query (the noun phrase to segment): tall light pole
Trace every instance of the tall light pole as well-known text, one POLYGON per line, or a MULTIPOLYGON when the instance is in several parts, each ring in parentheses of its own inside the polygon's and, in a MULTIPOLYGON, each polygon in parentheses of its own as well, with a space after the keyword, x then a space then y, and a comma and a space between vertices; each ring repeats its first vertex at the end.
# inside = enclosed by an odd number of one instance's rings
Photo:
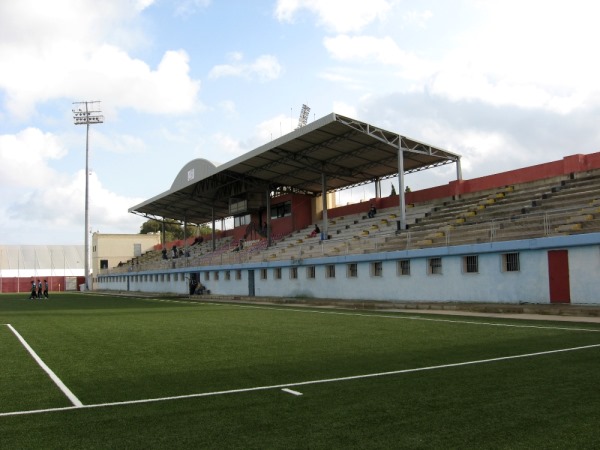
POLYGON ((75 125, 86 125, 86 152, 85 175, 85 264, 85 289, 89 291, 91 283, 89 279, 90 273, 89 238, 89 130, 91 124, 96 124, 103 123, 104 119, 99 109, 93 109, 98 108, 100 101, 83 101, 81 102, 74 102, 73 105, 78 105, 73 108, 73 116, 75 125))

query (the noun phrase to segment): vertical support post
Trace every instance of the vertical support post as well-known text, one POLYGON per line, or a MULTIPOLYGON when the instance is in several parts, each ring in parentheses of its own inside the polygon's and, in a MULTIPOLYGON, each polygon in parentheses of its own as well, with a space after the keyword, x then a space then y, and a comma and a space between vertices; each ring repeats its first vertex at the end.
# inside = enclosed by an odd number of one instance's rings
POLYGON ((214 206, 211 206, 211 211, 212 231, 212 251, 214 252, 216 249, 216 238, 215 225, 215 221, 214 206))
POLYGON ((460 157, 459 157, 456 162, 457 178, 458 181, 460 181, 463 179, 462 176, 461 160, 460 157))
POLYGON ((399 198, 400 226, 399 230, 406 230, 406 205, 405 194, 404 171, 404 163, 403 158, 404 154, 402 148, 402 143, 400 138, 399 142, 398 155, 398 167, 399 189, 399 198))
POLYGON ((321 239, 327 239, 328 235, 328 231, 327 227, 328 223, 327 210, 327 195, 326 176, 323 171, 321 175, 322 187, 322 214, 323 222, 321 231, 322 235, 321 234, 321 239))
MULTIPOLYGON (((270 190, 270 185, 267 185, 266 194, 266 223, 267 243, 267 247, 270 247, 272 245, 271 226, 271 213, 270 190)), ((262 224, 258 225, 262 227, 262 224)))
POLYGON ((184 253, 183 256, 184 258, 186 267, 188 262, 187 257, 188 252, 187 239, 187 212, 184 212, 183 234, 184 246, 183 244, 184 250, 183 249, 184 253))

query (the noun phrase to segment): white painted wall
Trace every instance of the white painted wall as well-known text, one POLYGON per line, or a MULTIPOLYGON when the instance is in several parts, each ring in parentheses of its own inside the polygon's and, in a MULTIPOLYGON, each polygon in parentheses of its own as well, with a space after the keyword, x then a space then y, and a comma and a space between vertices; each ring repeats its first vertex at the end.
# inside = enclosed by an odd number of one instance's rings
MULTIPOLYGON (((550 303, 547 251, 559 248, 568 250, 571 303, 600 305, 600 291, 597 287, 597 280, 600 269, 600 233, 589 234, 505 242, 360 255, 351 255, 305 260, 300 264, 282 261, 267 263, 175 269, 171 273, 170 281, 166 281, 166 272, 133 273, 128 276, 137 276, 137 281, 130 281, 129 290, 136 291, 174 293, 183 294, 188 293, 187 280, 192 272, 200 275, 200 281, 215 294, 245 296, 249 294, 249 270, 254 270, 255 295, 270 297, 295 297, 398 301, 440 301, 514 303, 550 303), (502 254, 516 251, 520 258, 520 270, 516 272, 503 272, 502 267, 502 254), (464 273, 463 258, 467 255, 478 255, 479 269, 477 273, 464 273), (442 257, 442 274, 428 274, 428 259, 432 257, 442 257), (402 259, 410 259, 410 275, 398 275, 397 262, 402 259), (357 263, 358 276, 352 279, 346 275, 349 263, 357 263), (378 261, 382 264, 382 276, 372 276, 372 264, 378 261), (335 278, 326 277, 326 267, 329 263, 335 265, 335 278), (308 266, 315 266, 315 279, 306 278, 308 266), (290 279, 290 267, 297 267, 298 279, 290 279), (281 279, 275 279, 275 269, 281 267, 281 279), (266 269, 267 278, 262 280, 261 269, 266 269), (237 279, 237 271, 241 271, 241 279, 237 279), (174 273, 178 273, 178 281, 174 281, 174 273), (228 281, 226 270, 231 275, 228 281), (210 277, 206 281, 206 271, 210 277)), ((127 290, 127 282, 110 282, 106 277, 99 281, 100 289, 127 290)))

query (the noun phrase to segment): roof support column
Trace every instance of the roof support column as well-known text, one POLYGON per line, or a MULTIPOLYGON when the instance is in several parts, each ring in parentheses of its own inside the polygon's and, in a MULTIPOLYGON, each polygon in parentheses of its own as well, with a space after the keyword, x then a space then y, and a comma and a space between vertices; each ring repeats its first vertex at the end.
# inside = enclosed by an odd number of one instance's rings
MULTIPOLYGON (((271 228, 271 210, 270 191, 270 187, 268 184, 266 191, 266 225, 267 243, 267 247, 270 247, 272 245, 271 228)), ((259 227, 262 227, 262 224, 259 224, 259 227)))
POLYGON ((321 175, 322 187, 322 222, 323 220, 321 231, 321 239, 327 239, 328 235, 328 231, 327 226, 328 222, 327 213, 327 194, 326 175, 323 171, 321 175))
MULTIPOLYGON (((184 242, 183 244, 184 258, 186 258, 188 253, 187 240, 187 214, 188 213, 184 212, 183 231, 183 238, 184 242)), ((183 259, 185 260, 186 267, 187 265, 187 259, 183 259)))
POLYGON ((399 230, 406 230, 406 204, 405 195, 404 172, 404 160, 403 162, 404 153, 402 147, 402 143, 400 139, 399 143, 398 154, 398 167, 399 189, 399 205, 400 215, 399 230))
POLYGON ((216 241, 215 222, 215 217, 214 206, 211 206, 211 212, 212 232, 212 251, 214 252, 216 249, 216 241))
POLYGON ((461 160, 459 156, 456 161, 457 179, 458 181, 462 181, 462 175, 461 160))

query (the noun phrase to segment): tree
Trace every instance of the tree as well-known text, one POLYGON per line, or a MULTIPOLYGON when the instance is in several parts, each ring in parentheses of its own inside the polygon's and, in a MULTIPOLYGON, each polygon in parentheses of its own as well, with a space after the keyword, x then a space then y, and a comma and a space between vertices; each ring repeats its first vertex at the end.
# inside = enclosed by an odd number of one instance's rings
MULTIPOLYGON (((183 225, 179 222, 172 219, 164 219, 165 243, 172 241, 184 239, 183 225)), ((154 219, 150 219, 143 223, 140 228, 140 234, 148 234, 155 233, 162 234, 162 230, 163 222, 154 219)), ((188 238, 202 234, 206 235, 211 233, 212 229, 204 224, 199 226, 193 225, 187 225, 185 236, 188 238)))

